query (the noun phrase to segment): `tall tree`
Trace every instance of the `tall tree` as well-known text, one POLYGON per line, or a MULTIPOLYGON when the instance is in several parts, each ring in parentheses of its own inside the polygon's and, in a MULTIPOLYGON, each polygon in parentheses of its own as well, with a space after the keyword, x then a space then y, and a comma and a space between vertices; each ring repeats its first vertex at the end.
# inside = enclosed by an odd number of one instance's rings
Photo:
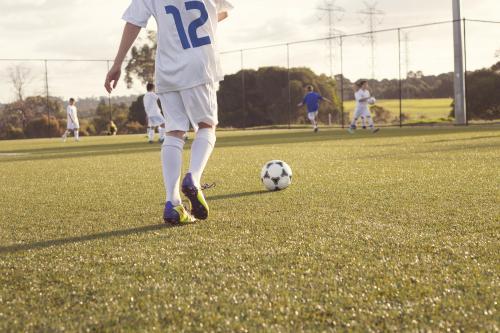
POLYGON ((156 37, 156 32, 152 31, 148 31, 148 35, 144 44, 140 47, 134 46, 131 51, 131 57, 125 69, 125 78, 128 88, 132 86, 135 78, 139 79, 143 85, 154 81, 155 63, 155 57, 157 48, 156 37))
POLYGON ((21 65, 16 65, 7 69, 10 81, 15 91, 16 95, 16 99, 19 101, 23 101, 24 99, 26 86, 31 82, 33 78, 31 74, 31 70, 28 68, 21 65))

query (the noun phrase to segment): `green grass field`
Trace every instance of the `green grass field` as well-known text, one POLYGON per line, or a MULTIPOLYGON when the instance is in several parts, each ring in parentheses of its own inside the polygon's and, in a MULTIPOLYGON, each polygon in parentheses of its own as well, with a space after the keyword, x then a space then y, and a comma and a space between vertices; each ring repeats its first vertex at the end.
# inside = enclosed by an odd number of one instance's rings
POLYGON ((222 132, 204 180, 218 185, 207 193, 213 214, 208 221, 183 227, 164 227, 161 216, 164 200, 158 145, 147 145, 143 136, 85 138, 79 144, 48 140, 0 142, 0 332, 40 332, 89 331, 93 332, 268 331, 284 332, 355 331, 500 331, 499 207, 498 202, 500 135, 499 127, 411 129, 386 129, 374 136, 362 131, 353 136, 339 130, 325 130, 316 135, 307 130, 222 132), (265 193, 258 177, 262 165, 270 159, 285 159, 294 170, 294 184, 285 192, 265 193))
MULTIPOLYGON (((403 99, 402 106, 403 113, 409 118, 404 122, 411 123, 422 121, 433 121, 438 122, 448 118, 452 108, 451 106, 453 99, 403 99)), ((378 100, 377 105, 381 106, 394 114, 394 117, 399 117, 399 100, 378 100)), ((355 101, 346 101, 344 106, 346 111, 352 113, 355 108, 355 101)))

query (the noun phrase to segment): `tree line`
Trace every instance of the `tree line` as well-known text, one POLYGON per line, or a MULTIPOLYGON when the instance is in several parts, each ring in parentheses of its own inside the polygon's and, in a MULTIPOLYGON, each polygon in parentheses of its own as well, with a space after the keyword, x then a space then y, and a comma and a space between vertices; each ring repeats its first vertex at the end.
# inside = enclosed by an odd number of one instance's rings
MULTIPOLYGON (((324 75, 318 75, 308 68, 298 68, 264 67, 257 70, 245 70, 226 76, 220 87, 218 94, 220 124, 224 127, 240 128, 292 123, 307 123, 305 110, 295 107, 303 99, 305 86, 310 84, 314 86, 316 91, 334 102, 330 104, 323 104, 320 109, 320 121, 327 122, 329 117, 338 122, 341 116, 340 89, 342 77, 338 76, 334 79, 324 75)), ((30 96, 26 98, 17 83, 18 101, 0 106, 0 139, 34 138, 61 135, 66 126, 65 101, 55 97, 30 96)), ((108 133, 111 119, 117 125, 120 134, 135 133, 142 133, 147 123, 146 116, 142 101, 143 96, 134 96, 124 100, 114 99, 110 106, 107 98, 95 99, 82 99, 81 126, 81 135, 104 135, 108 133)), ((493 120, 500 119, 500 61, 491 67, 467 73, 467 99, 469 119, 493 120)), ((441 75, 407 79, 402 82, 404 98, 448 98, 453 96, 453 73, 446 73, 441 75)), ((399 99, 399 80, 369 80, 373 95, 380 99, 399 99)), ((343 77, 344 95, 345 100, 353 99, 352 81, 343 77)), ((134 77, 141 76, 128 65, 127 80, 132 82, 134 77)), ((145 82, 153 69, 150 65, 141 80, 145 82)), ((454 116, 450 106, 450 117, 454 116)), ((346 120, 349 116, 344 114, 346 120)))

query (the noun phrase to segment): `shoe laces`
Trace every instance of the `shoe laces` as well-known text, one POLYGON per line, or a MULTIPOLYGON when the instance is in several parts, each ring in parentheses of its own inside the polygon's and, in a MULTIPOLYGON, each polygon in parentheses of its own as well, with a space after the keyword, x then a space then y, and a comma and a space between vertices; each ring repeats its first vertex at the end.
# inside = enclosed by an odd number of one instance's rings
POLYGON ((201 190, 208 190, 216 187, 216 183, 208 184, 207 182, 206 184, 204 184, 201 186, 201 190))

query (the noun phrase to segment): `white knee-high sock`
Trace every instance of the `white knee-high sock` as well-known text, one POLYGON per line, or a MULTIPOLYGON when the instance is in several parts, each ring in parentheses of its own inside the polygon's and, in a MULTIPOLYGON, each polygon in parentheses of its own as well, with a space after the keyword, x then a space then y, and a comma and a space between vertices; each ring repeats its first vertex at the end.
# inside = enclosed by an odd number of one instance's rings
POLYGON ((216 142, 216 137, 215 130, 211 128, 206 128, 198 130, 198 131, 192 145, 191 152, 191 158, 189 170, 193 177, 195 184, 198 188, 200 187, 201 179, 203 172, 212 153, 216 142))
POLYGON ((154 136, 155 132, 154 128, 150 127, 149 129, 148 127, 148 139, 149 141, 153 141, 154 140, 154 136))
POLYGON ((164 181, 166 192, 166 201, 170 201, 174 206, 181 205, 181 199, 179 187, 182 164, 182 158, 184 143, 184 141, 175 137, 167 136, 162 147, 162 165, 164 181))
POLYGON ((159 131, 160 139, 161 139, 165 138, 166 130, 165 128, 161 127, 159 127, 159 131))
POLYGON ((368 123, 370 128, 374 128, 374 122, 372 117, 371 116, 366 118, 368 118, 368 123))
POLYGON ((79 130, 74 130, 74 137, 77 142, 79 139, 79 130))
POLYGON ((350 128, 354 128, 356 125, 358 119, 356 118, 354 118, 353 121, 352 121, 350 126, 352 127, 350 128))

